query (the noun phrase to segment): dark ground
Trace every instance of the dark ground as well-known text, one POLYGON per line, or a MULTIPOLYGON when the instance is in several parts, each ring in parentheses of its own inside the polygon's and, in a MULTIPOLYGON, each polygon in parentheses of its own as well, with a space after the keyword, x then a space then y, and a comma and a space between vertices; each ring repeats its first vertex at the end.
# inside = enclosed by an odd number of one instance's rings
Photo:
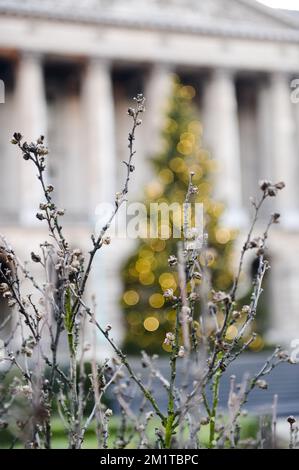
MULTIPOLYGON (((293 365, 286 363, 282 363, 275 368, 270 374, 264 378, 268 384, 268 389, 264 390, 258 389, 251 392, 248 402, 244 408, 249 412, 255 414, 272 414, 273 395, 278 394, 278 416, 299 415, 299 364, 293 365)), ((256 353, 244 355, 233 363, 223 375, 220 390, 220 407, 226 410, 229 392, 231 375, 236 375, 236 383, 240 383, 247 372, 252 376, 260 370, 271 353, 256 353)), ((154 394, 162 409, 166 410, 167 404, 167 395, 160 381, 156 380, 153 384, 154 394)), ((169 379, 169 366, 167 358, 159 359, 159 368, 165 378, 169 379)), ((136 357, 132 362, 135 370, 141 373, 142 369, 139 361, 136 357)), ((180 366, 178 373, 178 384, 183 373, 180 366)), ((212 393, 208 390, 208 397, 212 393)), ((140 400, 136 400, 137 407, 140 400)))

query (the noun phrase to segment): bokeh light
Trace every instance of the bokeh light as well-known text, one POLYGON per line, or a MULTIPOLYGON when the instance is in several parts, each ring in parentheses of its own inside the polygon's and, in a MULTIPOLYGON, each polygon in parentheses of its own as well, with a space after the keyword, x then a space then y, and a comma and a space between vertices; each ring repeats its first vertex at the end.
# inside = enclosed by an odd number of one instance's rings
POLYGON ((134 305, 138 304, 140 298, 138 292, 137 292, 133 290, 128 290, 130 291, 126 291, 123 296, 123 299, 126 304, 130 306, 134 306, 134 305))
POLYGON ((159 320, 155 317, 149 317, 145 319, 143 324, 145 329, 150 332, 152 332, 156 331, 159 327, 159 320))
POLYGON ((149 302, 150 306, 154 308, 160 308, 164 305, 165 301, 165 300, 162 294, 157 293, 150 295, 149 302))

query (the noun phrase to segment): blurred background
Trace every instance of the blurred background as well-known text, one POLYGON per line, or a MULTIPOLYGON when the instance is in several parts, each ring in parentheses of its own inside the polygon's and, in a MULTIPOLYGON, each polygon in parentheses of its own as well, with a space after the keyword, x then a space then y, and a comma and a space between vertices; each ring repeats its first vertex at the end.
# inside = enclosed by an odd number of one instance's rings
MULTIPOLYGON (((250 197, 258 194, 258 180, 286 181, 287 187, 265 210, 261 222, 261 228, 268 214, 275 210, 282 214, 281 223, 273 233, 269 245, 269 258, 273 269, 268 275, 256 328, 258 336, 251 349, 259 351, 276 342, 290 347, 292 341, 299 338, 299 243, 298 163, 299 147, 299 108, 297 91, 299 74, 299 12, 275 9, 253 0, 4 0, 0 0, 0 78, 4 84, 4 103, 0 103, 0 228, 22 259, 28 259, 30 252, 46 235, 35 215, 41 196, 31 168, 23 162, 10 142, 13 132, 19 131, 30 141, 44 133, 49 144, 48 179, 55 186, 57 203, 66 209, 65 221, 67 233, 75 246, 87 251, 90 245, 90 234, 97 222, 97 207, 102 202, 112 201, 124 177, 123 161, 127 154, 127 136, 130 124, 127 114, 133 96, 143 91, 147 99, 147 110, 137 138, 136 170, 130 192, 130 201, 183 201, 190 169, 196 172, 195 181, 200 188, 199 200, 204 203, 208 219, 211 246, 210 261, 216 286, 221 290, 229 287, 239 251, 250 220, 250 197)), ((177 287, 175 274, 168 269, 167 258, 176 248, 164 240, 143 240, 116 239, 98 257, 87 295, 95 294, 98 300, 98 317, 102 324, 111 323, 114 338, 133 354, 144 348, 152 352, 167 353, 161 345, 174 317, 165 304, 163 290, 177 287)), ((239 296, 245 303, 256 268, 254 254, 247 259, 239 296)), ((1 317, 5 317, 6 305, 1 302, 1 317)))

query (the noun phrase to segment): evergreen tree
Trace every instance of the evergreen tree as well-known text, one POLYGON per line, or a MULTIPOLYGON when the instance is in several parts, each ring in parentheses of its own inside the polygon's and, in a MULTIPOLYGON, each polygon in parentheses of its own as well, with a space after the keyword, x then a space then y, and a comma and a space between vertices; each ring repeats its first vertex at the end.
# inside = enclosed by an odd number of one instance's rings
MULTIPOLYGON (((224 205, 213 200, 212 176, 216 166, 209 154, 202 146, 202 128, 193 102, 195 91, 192 86, 185 86, 175 79, 162 134, 162 150, 152 160, 157 175, 145 189, 145 197, 146 205, 165 202, 170 205, 174 202, 184 203, 189 182, 190 172, 194 172, 193 183, 198 189, 198 193, 194 198, 194 202, 204 203, 205 228, 209 238, 209 265, 213 272, 213 287, 218 290, 227 289, 232 283, 231 261, 232 243, 236 234, 220 225, 219 221, 224 209, 224 205)), ((143 349, 150 353, 160 353, 168 348, 163 344, 166 332, 172 331, 175 318, 175 311, 170 309, 162 294, 166 289, 173 289, 176 293, 178 281, 175 268, 169 267, 169 256, 176 255, 178 239, 171 238, 167 240, 160 239, 140 239, 135 253, 131 256, 123 268, 124 290, 122 302, 127 327, 125 346, 127 352, 134 353, 143 349)))

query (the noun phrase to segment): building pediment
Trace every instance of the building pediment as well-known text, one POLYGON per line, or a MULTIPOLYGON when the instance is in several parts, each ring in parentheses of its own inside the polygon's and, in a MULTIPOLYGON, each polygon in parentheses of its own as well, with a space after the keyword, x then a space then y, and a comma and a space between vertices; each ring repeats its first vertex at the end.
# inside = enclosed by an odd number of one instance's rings
POLYGON ((299 41, 299 16, 279 10, 274 10, 261 4, 254 0, 79 0, 0 0, 0 14, 10 14, 73 21, 121 25, 135 27, 145 27, 208 34, 247 37, 263 39, 299 41))

